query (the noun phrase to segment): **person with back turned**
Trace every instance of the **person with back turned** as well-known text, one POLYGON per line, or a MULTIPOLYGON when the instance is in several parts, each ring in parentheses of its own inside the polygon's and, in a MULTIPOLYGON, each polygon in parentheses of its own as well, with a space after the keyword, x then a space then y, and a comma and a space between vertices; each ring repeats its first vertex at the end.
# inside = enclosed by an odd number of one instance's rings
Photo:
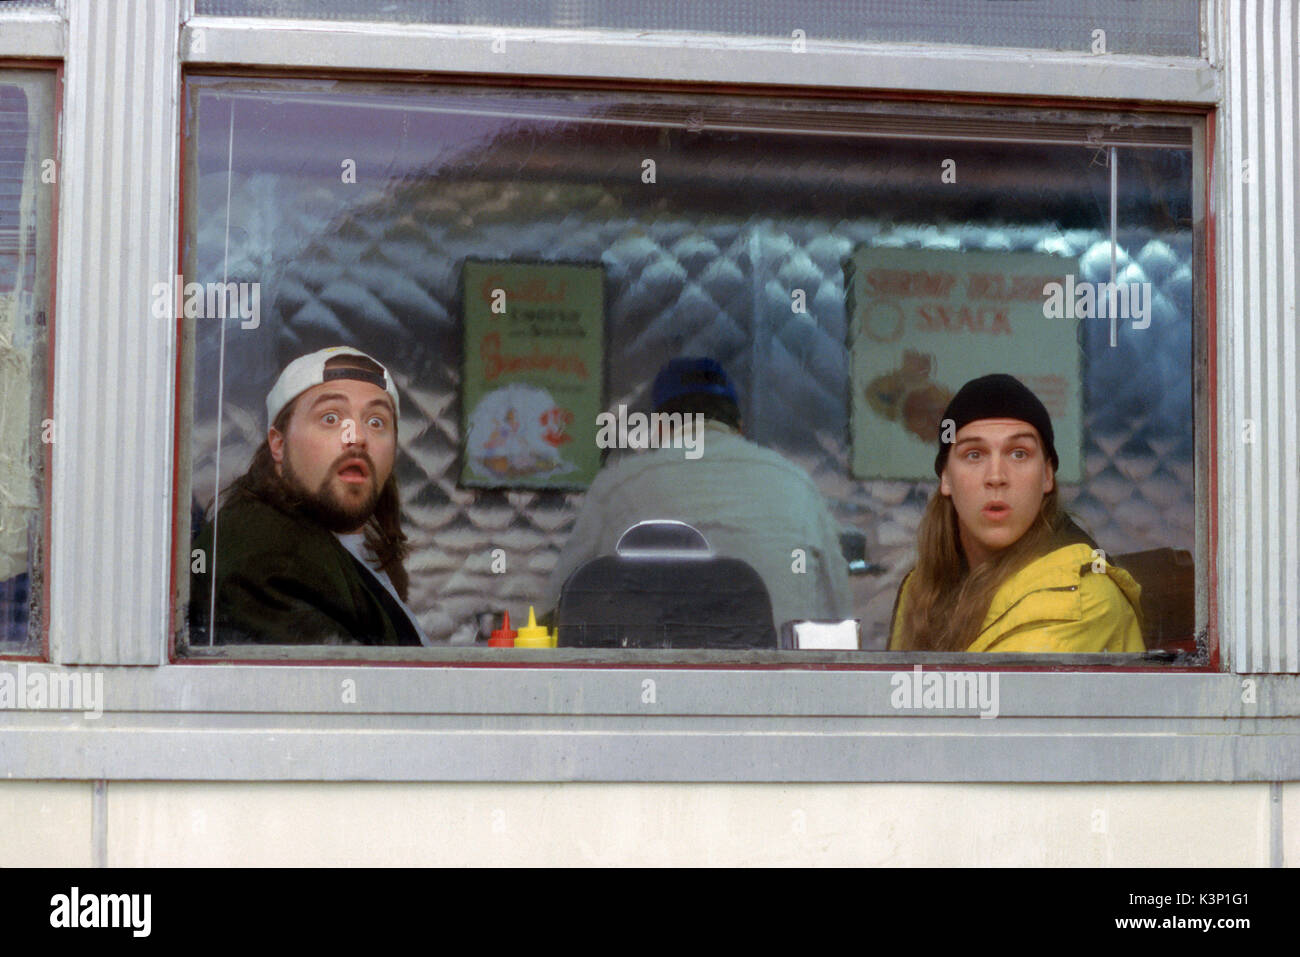
POLYGON ((623 531, 643 520, 675 520, 698 528, 717 555, 741 559, 757 571, 768 591, 776 630, 791 620, 843 620, 853 617, 847 563, 841 551, 838 528, 813 480, 805 471, 776 452, 745 439, 736 389, 721 365, 711 357, 673 359, 660 370, 652 386, 654 412, 668 416, 703 417, 699 457, 687 457, 679 448, 662 447, 629 457, 601 471, 589 488, 573 529, 549 581, 548 594, 553 609, 570 574, 591 559, 612 553, 623 531))

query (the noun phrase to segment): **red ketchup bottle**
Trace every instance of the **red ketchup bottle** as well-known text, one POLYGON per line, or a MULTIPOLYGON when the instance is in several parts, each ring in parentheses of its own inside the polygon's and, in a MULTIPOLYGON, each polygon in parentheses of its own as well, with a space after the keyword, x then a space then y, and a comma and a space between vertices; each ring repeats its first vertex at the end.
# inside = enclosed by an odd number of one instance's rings
POLYGON ((496 629, 491 632, 488 642, 488 647, 513 647, 518 633, 510 627, 509 611, 504 611, 503 616, 503 624, 501 629, 496 629))

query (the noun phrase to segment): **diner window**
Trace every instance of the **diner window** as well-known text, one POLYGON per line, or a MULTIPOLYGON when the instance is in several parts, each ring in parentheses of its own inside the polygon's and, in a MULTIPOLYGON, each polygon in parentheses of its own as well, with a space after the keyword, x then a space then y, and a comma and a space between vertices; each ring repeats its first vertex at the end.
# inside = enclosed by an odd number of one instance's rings
POLYGON ((47 390, 48 335, 51 283, 52 205, 56 183, 54 74, 47 71, 8 70, 0 72, 0 654, 33 654, 39 650, 42 633, 43 551, 47 463, 55 433, 47 390))
MULTIPOLYGON (((607 649, 659 649, 667 663, 691 649, 871 663, 873 654, 985 648, 897 641, 901 583, 916 564, 939 451, 966 462, 1051 463, 1051 496, 1072 519, 1059 569, 1020 571, 1019 590, 989 592, 1009 607, 996 651, 1097 653, 1095 664, 1205 663, 1204 464, 1204 372, 1203 119, 1197 115, 963 107, 847 99, 193 76, 186 77, 182 274, 155 288, 155 309, 178 318, 185 359, 180 527, 190 654, 238 656, 263 645, 424 645, 457 660, 520 660, 504 641, 556 662, 607 649), (1104 579, 1114 641, 1022 641, 1088 609, 1104 579), (963 408, 982 421, 1032 421, 1032 436, 970 435, 963 408)), ((979 520, 993 544, 1023 504, 988 494, 979 520)), ((968 566, 985 539, 960 539, 968 566)), ((974 528, 952 495, 959 536, 974 528)))

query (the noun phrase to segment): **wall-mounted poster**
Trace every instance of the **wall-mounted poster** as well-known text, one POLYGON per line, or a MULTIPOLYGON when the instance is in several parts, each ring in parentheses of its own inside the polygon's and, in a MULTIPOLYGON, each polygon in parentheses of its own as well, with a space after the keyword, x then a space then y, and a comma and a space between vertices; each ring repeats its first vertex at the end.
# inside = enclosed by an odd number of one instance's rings
POLYGON ((478 487, 586 488, 600 467, 596 417, 603 410, 604 356, 604 274, 600 265, 467 260, 461 273, 464 310, 464 373, 462 389, 462 485, 478 487))
POLYGON ((933 467, 942 413, 955 392, 969 379, 996 372, 1013 374, 1040 397, 1051 417, 1060 464, 1058 479, 1068 484, 1081 479, 1081 353, 1076 320, 1044 317, 1044 286, 1078 270, 1074 261, 1043 253, 938 251, 859 247, 850 258, 847 282, 850 312, 852 472, 857 478, 935 481, 933 467))

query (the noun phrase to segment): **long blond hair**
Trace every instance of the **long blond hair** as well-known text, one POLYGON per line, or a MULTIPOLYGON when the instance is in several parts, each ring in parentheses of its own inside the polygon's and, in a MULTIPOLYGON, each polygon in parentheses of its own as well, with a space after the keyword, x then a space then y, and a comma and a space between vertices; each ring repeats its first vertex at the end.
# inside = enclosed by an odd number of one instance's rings
POLYGON ((991 560, 971 569, 961 546, 957 513, 951 498, 936 490, 927 505, 918 536, 918 561, 911 575, 907 605, 899 611, 902 615, 899 649, 927 651, 964 651, 976 640, 995 593, 1013 574, 1049 550, 1063 519, 1056 487, 1044 496, 1037 518, 1016 542, 1002 550, 991 560))

